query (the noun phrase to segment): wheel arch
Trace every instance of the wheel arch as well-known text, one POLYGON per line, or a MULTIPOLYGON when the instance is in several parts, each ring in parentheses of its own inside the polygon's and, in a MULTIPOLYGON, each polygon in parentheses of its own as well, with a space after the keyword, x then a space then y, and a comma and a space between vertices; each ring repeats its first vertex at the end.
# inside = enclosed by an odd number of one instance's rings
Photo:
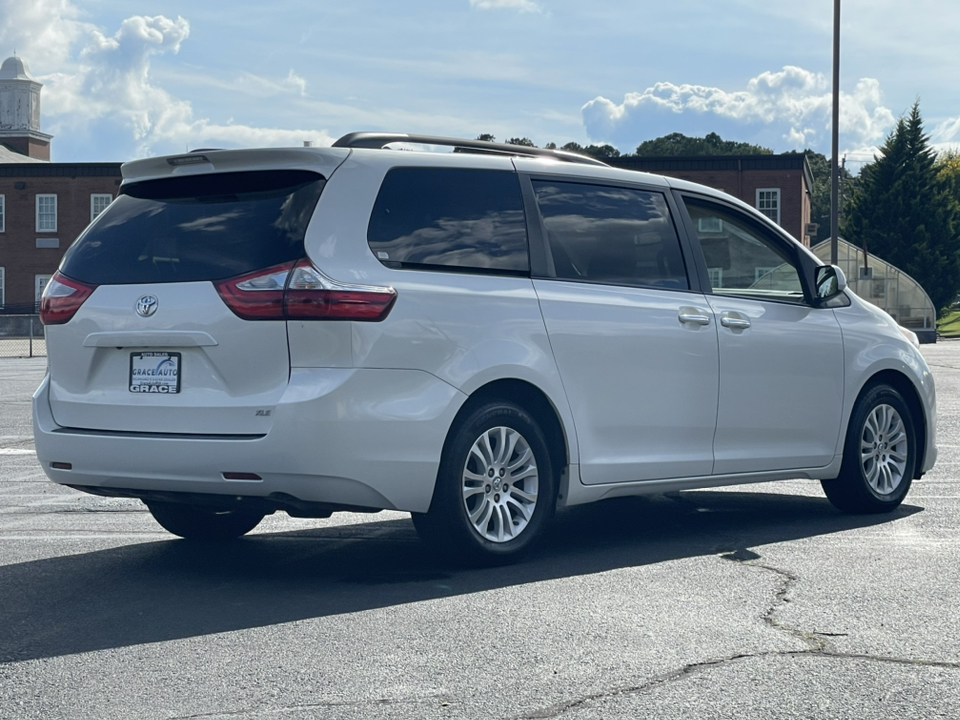
MULTIPOLYGON (((557 482, 558 494, 563 492, 560 479, 564 470, 570 462, 570 445, 558 411, 547 395, 538 387, 524 380, 511 378, 492 381, 477 388, 461 406, 451 426, 451 430, 477 405, 494 400, 503 400, 516 403, 532 415, 544 434, 557 482)), ((449 432, 445 444, 450 441, 453 432, 449 432)))
POLYGON ((914 479, 919 479, 924 462, 927 449, 927 438, 929 430, 927 426, 927 418, 918 390, 908 377, 899 371, 891 369, 886 369, 878 372, 871 376, 864 384, 851 408, 851 412, 856 408, 865 394, 874 387, 885 384, 895 389, 901 396, 909 409, 915 432, 915 446, 917 454, 917 460, 914 466, 914 479))

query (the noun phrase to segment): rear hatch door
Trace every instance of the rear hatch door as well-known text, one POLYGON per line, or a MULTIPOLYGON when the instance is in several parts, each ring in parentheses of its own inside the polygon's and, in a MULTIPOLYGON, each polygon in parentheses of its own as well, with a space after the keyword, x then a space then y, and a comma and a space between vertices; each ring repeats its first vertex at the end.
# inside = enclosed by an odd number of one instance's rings
POLYGON ((344 157, 343 151, 287 153, 297 158, 300 167, 277 166, 276 153, 256 155, 256 151, 222 151, 181 166, 164 158, 125 165, 122 193, 67 251, 59 272, 60 281, 93 290, 69 321, 46 327, 51 385, 51 410, 60 426, 99 431, 215 435, 259 435, 270 431, 273 410, 287 386, 290 366, 286 323, 272 300, 279 296, 287 272, 304 254, 304 235, 326 180, 344 157), (262 306, 234 311, 217 286, 239 277, 262 306))

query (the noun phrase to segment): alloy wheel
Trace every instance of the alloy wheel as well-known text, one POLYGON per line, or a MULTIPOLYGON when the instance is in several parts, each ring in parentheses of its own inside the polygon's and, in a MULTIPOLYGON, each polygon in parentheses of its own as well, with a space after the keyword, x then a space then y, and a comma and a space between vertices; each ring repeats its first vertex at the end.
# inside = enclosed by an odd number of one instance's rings
POLYGON ((469 522, 480 536, 491 542, 502 543, 512 540, 525 530, 529 524, 537 505, 539 488, 539 473, 535 456, 527 440, 514 428, 499 426, 485 431, 471 446, 462 475, 462 497, 469 522))
POLYGON ((861 436, 861 465, 864 477, 872 490, 880 496, 890 495, 898 488, 903 480, 907 463, 909 449, 907 432, 902 418, 895 408, 887 404, 879 404, 871 411, 865 420, 861 436))

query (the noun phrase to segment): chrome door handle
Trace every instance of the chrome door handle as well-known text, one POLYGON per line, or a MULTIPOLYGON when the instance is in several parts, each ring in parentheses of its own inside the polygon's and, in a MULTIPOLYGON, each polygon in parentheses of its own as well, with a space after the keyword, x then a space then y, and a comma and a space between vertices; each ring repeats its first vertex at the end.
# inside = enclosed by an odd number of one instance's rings
POLYGON ((749 319, 726 315, 721 318, 720 322, 722 326, 733 329, 745 329, 750 327, 751 323, 749 319))
POLYGON ((697 308, 685 307, 680 309, 678 316, 680 322, 694 324, 704 326, 710 324, 710 316, 697 308))

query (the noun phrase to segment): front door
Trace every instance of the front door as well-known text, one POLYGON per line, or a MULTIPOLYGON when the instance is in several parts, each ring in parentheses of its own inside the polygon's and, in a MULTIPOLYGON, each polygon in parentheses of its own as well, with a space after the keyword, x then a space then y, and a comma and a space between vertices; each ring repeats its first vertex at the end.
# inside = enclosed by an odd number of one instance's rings
POLYGON ((805 299, 796 248, 747 213, 721 203, 688 197, 684 200, 708 267, 713 293, 706 296, 719 328, 720 388, 716 437, 714 442, 715 474, 741 473, 823 467, 832 461, 837 450, 843 397, 843 348, 840 327, 832 310, 812 307, 805 299))

